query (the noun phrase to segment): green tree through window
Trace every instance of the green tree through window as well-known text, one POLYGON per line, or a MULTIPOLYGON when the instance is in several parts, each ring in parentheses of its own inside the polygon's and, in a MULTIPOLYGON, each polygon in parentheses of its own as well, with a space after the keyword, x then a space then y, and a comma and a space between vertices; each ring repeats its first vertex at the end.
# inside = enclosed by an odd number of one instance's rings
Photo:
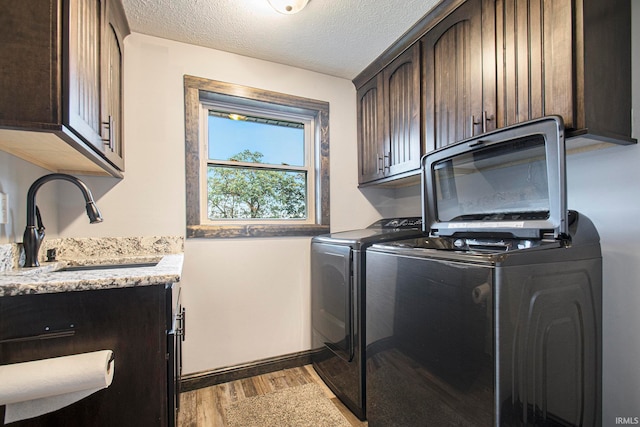
MULTIPOLYGON (((213 219, 238 219, 259 218, 282 219, 303 219, 307 217, 306 206, 306 174, 301 172, 228 166, 208 166, 208 218, 213 219)), ((246 149, 228 159, 233 162, 254 163, 262 163, 263 154, 246 149)))

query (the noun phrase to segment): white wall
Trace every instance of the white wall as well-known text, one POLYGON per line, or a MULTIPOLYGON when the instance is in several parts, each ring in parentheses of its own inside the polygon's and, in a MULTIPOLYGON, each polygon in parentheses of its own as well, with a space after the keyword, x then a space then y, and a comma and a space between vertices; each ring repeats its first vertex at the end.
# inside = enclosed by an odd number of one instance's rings
MULTIPOLYGON (((29 187, 37 178, 51 172, 33 165, 5 152, 0 151, 0 192, 6 194, 8 198, 8 220, 6 224, 0 224, 0 244, 8 243, 21 242, 26 223, 26 197, 29 187)), ((51 182, 42 186, 36 196, 36 201, 41 213, 47 237, 57 237, 58 212, 57 199, 57 183, 51 182)), ((84 211, 84 201, 81 207, 84 211)))
MULTIPOLYGON (((588 215, 600 232, 603 258, 603 426, 615 426, 615 417, 640 417, 640 302, 640 211, 640 192, 637 187, 640 180, 640 145, 615 148, 573 156, 568 159, 568 176, 569 206, 588 215)), ((632 61, 633 129, 634 137, 640 139, 640 4, 632 0, 632 61)))
POLYGON ((591 152, 569 157, 567 162, 568 176, 569 207, 585 214, 593 221, 600 234, 603 259, 603 398, 604 412, 603 425, 614 425, 616 416, 640 416, 640 335, 637 330, 640 323, 640 280, 640 250, 637 243, 640 239, 640 222, 634 218, 640 218, 640 202, 637 182, 640 178, 638 167, 640 163, 640 146, 616 147, 596 152, 591 152))

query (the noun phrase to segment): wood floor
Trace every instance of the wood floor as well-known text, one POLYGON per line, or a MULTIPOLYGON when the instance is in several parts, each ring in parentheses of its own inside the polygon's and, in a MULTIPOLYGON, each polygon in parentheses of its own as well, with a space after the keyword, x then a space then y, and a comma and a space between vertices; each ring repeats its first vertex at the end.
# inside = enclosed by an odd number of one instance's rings
POLYGON ((346 418, 352 426, 357 427, 367 426, 366 422, 361 421, 347 409, 318 376, 310 364, 302 367, 283 370, 241 380, 234 381, 188 392, 181 394, 181 405, 178 426, 183 427, 226 427, 225 413, 224 408, 231 403, 254 396, 292 387, 313 383, 320 385, 330 400, 346 418))

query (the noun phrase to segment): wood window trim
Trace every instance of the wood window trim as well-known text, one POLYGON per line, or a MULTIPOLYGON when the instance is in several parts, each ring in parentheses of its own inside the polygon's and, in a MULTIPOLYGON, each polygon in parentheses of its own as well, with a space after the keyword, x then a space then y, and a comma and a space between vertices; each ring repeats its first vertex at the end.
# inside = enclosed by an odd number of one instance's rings
POLYGON ((329 103, 250 87, 185 75, 184 80, 185 102, 185 138, 186 238, 220 238, 310 236, 328 233, 330 228, 329 155, 329 103), (313 112, 318 136, 316 165, 315 224, 276 224, 245 223, 234 225, 219 225, 203 224, 200 217, 201 195, 201 179, 200 118, 200 108, 201 100, 212 94, 235 97, 242 102, 258 101, 273 104, 276 110, 281 105, 284 112, 296 108, 306 112, 313 112))

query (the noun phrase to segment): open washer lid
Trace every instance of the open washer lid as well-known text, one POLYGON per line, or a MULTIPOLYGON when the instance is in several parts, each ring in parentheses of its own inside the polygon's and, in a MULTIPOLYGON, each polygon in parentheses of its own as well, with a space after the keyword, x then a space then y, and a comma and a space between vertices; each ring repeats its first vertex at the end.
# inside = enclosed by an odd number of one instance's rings
POLYGON ((502 237, 529 238, 557 238, 567 235, 566 177, 564 127, 562 119, 556 116, 548 116, 491 132, 450 145, 422 157, 423 230, 433 236, 476 235, 502 237))

